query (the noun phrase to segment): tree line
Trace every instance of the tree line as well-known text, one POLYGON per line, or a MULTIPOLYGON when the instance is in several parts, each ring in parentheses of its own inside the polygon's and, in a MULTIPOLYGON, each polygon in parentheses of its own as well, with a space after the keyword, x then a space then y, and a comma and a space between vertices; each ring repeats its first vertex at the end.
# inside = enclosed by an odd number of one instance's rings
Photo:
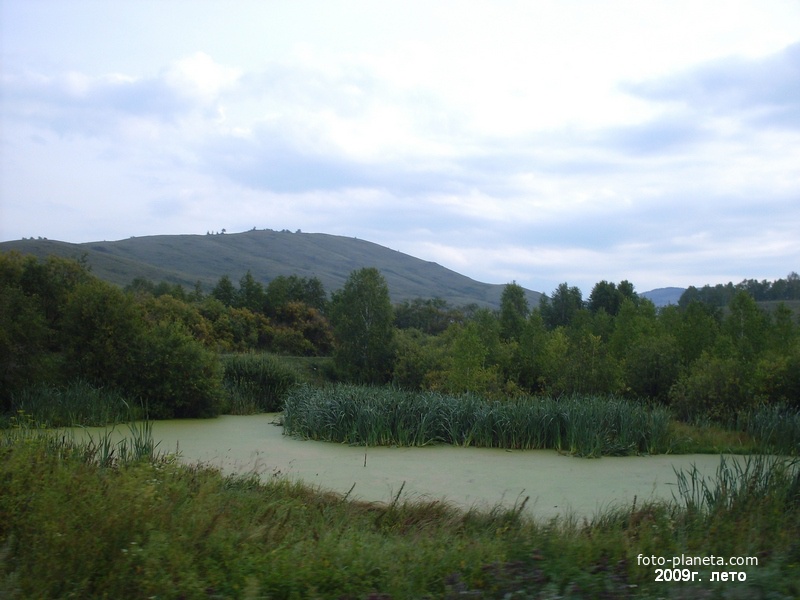
MULTIPOLYGON (((12 397, 36 381, 59 386, 77 378, 117 388, 151 407, 152 416, 198 416, 214 414, 220 398, 220 353, 264 351, 293 356, 332 356, 329 379, 459 393, 469 392, 497 399, 523 395, 609 394, 666 403, 682 418, 701 416, 729 420, 740 411, 764 404, 800 406, 800 327, 792 310, 783 304, 766 313, 747 289, 737 289, 724 308, 711 301, 693 297, 659 310, 650 301, 639 296, 630 282, 598 282, 585 300, 579 288, 562 283, 537 306, 529 307, 522 287, 512 282, 505 287, 499 310, 471 306, 455 307, 440 299, 416 299, 392 305, 386 280, 374 267, 354 271, 341 289, 328 294, 317 278, 277 276, 265 286, 248 271, 236 284, 224 275, 207 294, 199 284, 189 291, 176 284, 136 279, 123 290, 93 276, 84 263, 53 257, 42 260, 12 252, 0 255, 0 398, 4 412, 12 406, 12 397)), ((769 289, 788 286, 774 281, 769 289)))
POLYGON ((774 281, 746 279, 736 285, 731 282, 726 284, 708 285, 698 288, 691 286, 685 290, 679 301, 679 306, 685 306, 694 301, 699 301, 719 307, 727 306, 739 292, 745 292, 758 302, 773 301, 800 301, 800 275, 792 271, 785 279, 780 278, 774 281))

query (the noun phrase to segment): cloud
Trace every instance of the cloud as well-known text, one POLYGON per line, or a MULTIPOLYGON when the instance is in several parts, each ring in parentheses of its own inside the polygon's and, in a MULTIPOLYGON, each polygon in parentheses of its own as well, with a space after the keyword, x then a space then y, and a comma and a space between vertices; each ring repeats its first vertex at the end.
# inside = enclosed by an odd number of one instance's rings
POLYGON ((621 88, 630 94, 652 101, 680 104, 699 114, 722 116, 734 116, 762 126, 800 128, 800 43, 795 43, 774 54, 759 59, 748 59, 735 57, 716 60, 664 78, 624 84, 621 88))
MULTIPOLYGON (((587 291, 600 279, 633 281, 639 288, 708 283, 718 276, 784 276, 798 256, 798 148, 800 43, 761 58, 705 58, 728 54, 712 44, 699 54, 687 46, 676 50, 682 60, 663 50, 685 24, 678 21, 646 54, 648 40, 627 12, 610 25, 622 37, 630 24, 635 36, 615 45, 580 6, 561 21, 517 21, 514 10, 487 11, 511 32, 498 41, 483 18, 471 18, 465 30, 446 10, 425 25, 427 38, 400 32, 374 54, 369 44, 350 45, 333 25, 314 30, 338 39, 334 51, 302 35, 305 21, 298 20, 276 53, 272 38, 237 42, 238 53, 203 45, 202 39, 139 62, 126 54, 101 64, 139 65, 123 73, 94 70, 79 60, 25 67, 11 61, 3 76, 4 203, 12 207, 2 226, 24 219, 24 234, 78 241, 89 238, 263 227, 355 235, 454 268, 477 279, 499 283, 513 280, 547 293, 564 280, 587 291), (40 230, 29 206, 41 207, 42 197, 57 208, 58 219, 40 230), (555 22, 574 28, 575 37, 565 37, 555 22), (453 25, 455 31, 438 34, 441 24, 453 25)), ((705 43, 705 25, 695 27, 696 43, 705 43)), ((675 9, 661 7, 664 19, 675 9)))
POLYGON ((17 120, 31 122, 63 135, 78 135, 107 138, 116 136, 126 119, 146 119, 165 125, 173 125, 197 112, 208 120, 218 117, 218 98, 225 88, 234 85, 239 75, 239 70, 218 65, 206 54, 198 53, 173 62, 155 76, 138 77, 115 73, 93 76, 74 70, 54 75, 46 75, 25 71, 10 72, 3 76, 4 98, 4 118, 13 117, 17 120))

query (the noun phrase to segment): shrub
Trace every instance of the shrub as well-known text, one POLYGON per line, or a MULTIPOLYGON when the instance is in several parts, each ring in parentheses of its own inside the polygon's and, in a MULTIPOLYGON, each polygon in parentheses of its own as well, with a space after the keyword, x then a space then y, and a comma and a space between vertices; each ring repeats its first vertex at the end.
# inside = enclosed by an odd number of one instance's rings
POLYGON ((220 412, 222 396, 222 370, 216 354, 208 350, 188 333, 181 324, 173 322, 162 322, 147 330, 137 341, 137 346, 132 353, 134 360, 125 389, 132 396, 144 404, 151 418, 191 418, 216 416, 220 412))
POLYGON ((693 364, 691 370, 679 379, 671 389, 669 394, 671 404, 679 417, 688 421, 702 415, 720 421, 727 421, 734 417, 737 411, 747 408, 749 399, 744 384, 743 365, 734 358, 721 358, 705 353, 693 364))

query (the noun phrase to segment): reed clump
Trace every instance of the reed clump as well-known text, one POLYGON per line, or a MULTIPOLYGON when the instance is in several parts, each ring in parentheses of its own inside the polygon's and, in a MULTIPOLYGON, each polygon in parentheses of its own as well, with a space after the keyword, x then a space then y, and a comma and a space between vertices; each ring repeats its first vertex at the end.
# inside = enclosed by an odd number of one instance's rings
POLYGON ((263 353, 238 353, 222 355, 221 360, 223 368, 223 385, 226 391, 227 400, 222 412, 229 414, 252 414, 262 412, 276 412, 282 409, 285 396, 292 387, 298 384, 300 378, 297 370, 275 355, 263 353))
POLYGON ((800 455, 800 409, 777 405, 770 405, 738 413, 734 428, 743 431, 757 440, 763 452, 769 452, 779 454, 796 456, 800 455))
POLYGON ((526 398, 492 401, 471 394, 455 396, 432 392, 413 392, 386 387, 374 387, 340 384, 321 388, 302 386, 291 391, 285 400, 283 422, 287 434, 318 440, 364 445, 388 445, 419 446, 438 443, 468 446, 520 449, 554 449, 582 456, 620 455, 667 452, 670 446, 669 432, 670 414, 666 408, 633 402, 621 398, 593 396, 572 396, 560 398, 526 398))
POLYGON ((45 383, 33 384, 13 394, 11 401, 11 414, 24 413, 33 419, 38 423, 52 427, 68 426, 78 424, 89 426, 104 425, 111 423, 119 423, 143 417, 144 410, 117 390, 109 387, 96 385, 84 380, 78 379, 61 386, 45 383))

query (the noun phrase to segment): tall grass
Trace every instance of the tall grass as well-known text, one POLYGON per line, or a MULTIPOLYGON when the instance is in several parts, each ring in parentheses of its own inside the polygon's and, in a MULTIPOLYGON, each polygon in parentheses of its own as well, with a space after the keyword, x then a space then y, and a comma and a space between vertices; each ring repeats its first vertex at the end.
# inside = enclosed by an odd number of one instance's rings
POLYGON ((231 414, 252 414, 262 412, 275 412, 281 410, 286 393, 300 381, 297 370, 287 364, 278 357, 268 354, 245 353, 247 354, 228 354, 221 357, 223 368, 223 384, 227 392, 227 404, 222 411, 231 414))
POLYGON ((159 442, 154 441, 151 421, 135 421, 127 424, 127 435, 120 432, 114 426, 94 435, 87 433, 84 439, 77 439, 73 431, 55 430, 38 423, 29 415, 21 412, 11 418, 10 427, 0 431, 0 448, 12 448, 19 445, 30 446, 41 446, 51 455, 64 459, 77 458, 82 462, 96 465, 103 468, 115 468, 141 462, 158 462, 168 457, 158 451, 159 442))
POLYGON ((84 380, 75 380, 62 387, 43 383, 31 385, 14 395, 11 402, 11 412, 28 414, 35 422, 52 427, 58 427, 79 424, 90 426, 124 422, 143 416, 141 408, 130 402, 117 390, 94 385, 84 380))
POLYGON ((669 448, 669 412, 664 408, 644 405, 613 397, 582 396, 536 399, 526 398, 504 401, 490 401, 473 395, 451 396, 433 392, 411 392, 385 387, 372 387, 341 384, 323 388, 297 387, 287 396, 284 408, 283 424, 287 433, 312 439, 354 444, 419 446, 436 443, 516 449, 556 449, 584 456, 617 455, 666 452, 669 448))
POLYGON ((694 465, 688 471, 676 469, 677 483, 677 493, 673 496, 689 512, 731 513, 744 510, 753 504, 763 502, 776 503, 781 511, 796 511, 800 509, 800 463, 797 459, 789 460, 778 456, 756 455, 737 458, 729 458, 722 455, 714 478, 707 478, 701 475, 694 465))
POLYGON ((800 455, 800 410, 779 406, 766 406, 737 414, 736 429, 743 431, 754 438, 759 444, 764 452, 769 452, 796 456, 800 455))

